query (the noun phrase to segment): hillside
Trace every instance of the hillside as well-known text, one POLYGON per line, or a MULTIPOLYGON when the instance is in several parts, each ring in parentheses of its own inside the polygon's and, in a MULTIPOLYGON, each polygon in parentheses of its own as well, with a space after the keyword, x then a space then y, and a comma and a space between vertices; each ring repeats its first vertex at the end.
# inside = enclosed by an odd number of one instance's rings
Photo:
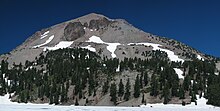
POLYGON ((142 104, 153 103, 176 104, 189 104, 198 100, 198 96, 208 99, 207 104, 219 106, 220 101, 220 96, 218 92, 220 91, 219 59, 202 53, 180 42, 141 31, 122 19, 111 19, 101 15, 92 13, 88 15, 62 23, 56 25, 37 32, 26 40, 26 41, 8 54, 1 55, 0 80, 0 95, 11 94, 12 101, 21 102, 44 103, 68 105, 72 104, 79 105, 93 105, 110 106, 114 105, 121 106, 138 106, 142 104))

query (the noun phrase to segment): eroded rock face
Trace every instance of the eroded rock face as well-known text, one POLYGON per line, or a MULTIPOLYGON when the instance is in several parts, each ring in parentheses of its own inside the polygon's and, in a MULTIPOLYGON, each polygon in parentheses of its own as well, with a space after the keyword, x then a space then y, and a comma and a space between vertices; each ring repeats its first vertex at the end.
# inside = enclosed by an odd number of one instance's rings
POLYGON ((97 30, 102 27, 106 27, 112 22, 110 21, 106 18, 101 18, 103 19, 95 20, 91 20, 89 23, 89 28, 92 29, 96 29, 97 30))
POLYGON ((64 32, 64 37, 65 37, 67 41, 73 41, 81 37, 85 34, 85 30, 83 28, 85 27, 79 22, 72 22, 74 23, 70 23, 65 27, 64 32))

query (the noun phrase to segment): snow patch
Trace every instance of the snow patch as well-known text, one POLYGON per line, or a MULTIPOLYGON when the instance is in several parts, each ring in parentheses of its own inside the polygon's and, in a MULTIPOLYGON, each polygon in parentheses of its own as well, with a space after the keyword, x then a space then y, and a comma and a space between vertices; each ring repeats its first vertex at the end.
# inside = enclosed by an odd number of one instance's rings
POLYGON ((4 79, 6 83, 8 79, 6 78, 4 78, 4 79))
POLYGON ((45 31, 43 35, 45 35, 49 34, 49 31, 46 31, 46 33, 45 31))
POLYGON ((96 52, 96 49, 92 47, 90 46, 92 45, 87 45, 89 46, 81 47, 82 48, 87 49, 93 52, 96 52))
POLYGON ((120 72, 120 65, 118 65, 118 69, 117 67, 116 72, 120 72))
POLYGON ((53 47, 46 47, 45 46, 44 51, 49 50, 56 50, 66 48, 71 46, 73 42, 74 41, 60 41, 58 44, 53 47))
POLYGON ((183 72, 183 71, 178 68, 174 68, 174 69, 177 74, 179 78, 180 79, 184 79, 183 72))
POLYGON ((8 86, 12 85, 11 84, 11 81, 13 80, 7 80, 8 86))
POLYGON ((46 42, 42 44, 34 46, 32 47, 34 48, 38 48, 45 45, 49 43, 53 40, 54 36, 53 34, 52 37, 51 35, 47 41, 46 39, 46 42))
POLYGON ((174 52, 169 50, 160 48, 159 46, 163 46, 159 44, 149 43, 129 43, 128 45, 136 44, 141 45, 152 46, 153 48, 153 50, 158 50, 166 52, 168 54, 168 58, 172 61, 179 62, 184 62, 184 60, 180 58, 176 55, 175 56, 174 52))
POLYGON ((72 55, 72 58, 75 59, 75 57, 76 56, 72 55))
POLYGON ((49 31, 48 31, 44 32, 43 36, 42 34, 40 39, 43 39, 49 35, 46 34, 49 34, 49 31))
MULTIPOLYGON (((0 96, 0 104, 16 104, 16 102, 11 102, 11 99, 10 101, 9 96, 11 95, 7 93, 6 95, 2 96, 0 96)), ((13 94, 14 93, 11 94, 12 96, 13 94)), ((17 104, 18 104, 18 103, 17 102, 17 104)))
POLYGON ((119 43, 106 43, 108 44, 107 49, 111 52, 111 56, 114 58, 117 57, 115 53, 114 53, 118 45, 122 45, 119 43))
POLYGON ((204 59, 201 55, 197 55, 197 59, 204 61, 204 59))
POLYGON ((119 43, 108 43, 101 40, 100 37, 95 36, 91 36, 93 37, 90 37, 88 41, 85 42, 91 42, 103 44, 107 44, 108 46, 107 47, 107 51, 108 49, 111 53, 111 55, 114 59, 116 56, 116 54, 114 53, 118 45, 122 45, 119 43))
POLYGON ((106 43, 99 38, 101 37, 93 36, 89 38, 90 39, 85 42, 92 42, 97 43, 104 44, 106 43))
POLYGON ((29 66, 31 67, 26 68, 25 71, 29 71, 28 70, 33 68, 33 66, 29 66))
POLYGON ((43 39, 49 35, 42 35, 40 39, 43 39))
POLYGON ((86 58, 84 59, 89 58, 89 54, 88 53, 85 57, 86 58))

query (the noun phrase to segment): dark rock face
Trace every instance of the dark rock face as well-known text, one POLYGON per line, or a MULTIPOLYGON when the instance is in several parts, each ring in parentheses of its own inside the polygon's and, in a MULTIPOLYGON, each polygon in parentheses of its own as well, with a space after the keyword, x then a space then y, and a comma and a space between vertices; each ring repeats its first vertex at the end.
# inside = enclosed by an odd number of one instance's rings
POLYGON ((84 27, 88 27, 88 23, 86 21, 84 24, 84 27))
POLYGON ((97 30, 102 27, 106 27, 112 22, 110 21, 106 18, 101 18, 103 19, 95 20, 91 20, 89 23, 89 28, 92 29, 97 29, 97 30))
POLYGON ((64 37, 65 37, 67 41, 73 41, 81 37, 85 34, 85 30, 83 28, 85 27, 79 22, 72 22, 74 23, 70 23, 65 27, 64 32, 64 37))

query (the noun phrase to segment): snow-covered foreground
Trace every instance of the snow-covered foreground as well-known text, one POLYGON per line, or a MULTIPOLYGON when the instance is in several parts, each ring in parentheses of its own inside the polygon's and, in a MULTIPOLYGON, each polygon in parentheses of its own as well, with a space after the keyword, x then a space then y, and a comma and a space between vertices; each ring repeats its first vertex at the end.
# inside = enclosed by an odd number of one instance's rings
POLYGON ((219 111, 220 109, 219 107, 215 107, 210 105, 205 105, 206 101, 204 98, 198 99, 197 101, 198 105, 191 104, 186 106, 170 104, 169 105, 157 104, 153 104, 141 105, 141 107, 119 107, 101 106, 59 106, 44 104, 37 104, 27 103, 29 104, 10 102, 9 98, 8 100, 9 95, 10 94, 8 94, 4 96, 0 96, 0 111, 147 111, 177 111, 175 110, 182 111, 205 111, 209 110, 212 111, 219 111))
POLYGON ((185 106, 173 105, 159 106, 161 105, 150 107, 151 106, 141 107, 119 107, 95 106, 62 106, 44 105, 35 105, 31 104, 11 105, 1 105, 0 103, 0 111, 178 111, 208 111, 206 110, 213 111, 219 111, 220 109, 220 108, 215 107, 209 108, 191 107, 185 106))

